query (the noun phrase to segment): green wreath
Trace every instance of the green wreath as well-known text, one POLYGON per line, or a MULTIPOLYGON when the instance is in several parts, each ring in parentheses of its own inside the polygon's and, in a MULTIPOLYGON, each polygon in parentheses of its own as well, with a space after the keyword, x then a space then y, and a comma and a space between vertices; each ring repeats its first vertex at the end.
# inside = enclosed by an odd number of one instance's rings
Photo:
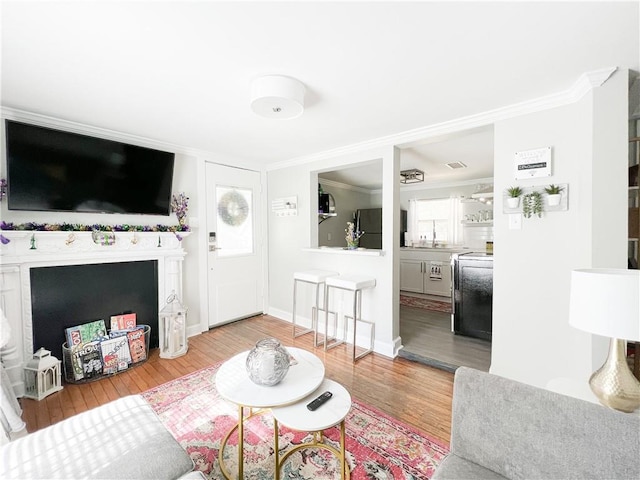
POLYGON ((241 194, 234 190, 228 192, 223 195, 218 203, 218 214, 224 223, 231 226, 239 226, 244 223, 248 216, 249 206, 246 200, 241 194))

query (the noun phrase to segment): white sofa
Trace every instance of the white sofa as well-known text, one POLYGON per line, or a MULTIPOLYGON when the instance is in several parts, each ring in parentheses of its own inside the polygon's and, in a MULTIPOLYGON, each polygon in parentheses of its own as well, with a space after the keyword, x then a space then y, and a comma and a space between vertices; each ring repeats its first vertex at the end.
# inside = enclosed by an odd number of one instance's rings
POLYGON ((157 479, 202 478, 199 472, 192 472, 194 466, 190 457, 163 425, 149 405, 138 395, 131 395, 61 421, 51 426, 15 440, 3 446, 1 450, 0 479, 34 479, 38 478, 57 479, 157 479))

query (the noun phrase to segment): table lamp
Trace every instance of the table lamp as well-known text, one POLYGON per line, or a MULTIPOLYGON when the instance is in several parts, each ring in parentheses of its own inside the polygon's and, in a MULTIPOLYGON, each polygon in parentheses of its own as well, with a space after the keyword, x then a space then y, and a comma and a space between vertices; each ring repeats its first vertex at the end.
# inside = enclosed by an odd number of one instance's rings
POLYGON ((574 327, 595 334, 611 338, 608 356, 603 366, 591 375, 589 382, 591 389, 602 404, 624 412, 632 412, 640 407, 640 382, 635 378, 626 361, 626 341, 640 341, 640 271, 620 269, 582 269, 572 271, 571 283, 569 324, 574 327))

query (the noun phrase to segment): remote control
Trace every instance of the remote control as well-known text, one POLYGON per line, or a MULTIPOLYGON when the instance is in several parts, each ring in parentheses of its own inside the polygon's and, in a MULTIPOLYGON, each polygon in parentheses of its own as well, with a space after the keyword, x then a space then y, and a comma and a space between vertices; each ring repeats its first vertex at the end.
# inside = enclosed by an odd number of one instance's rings
POLYGON ((307 405, 308 410, 313 411, 314 411, 327 401, 332 397, 332 393, 328 391, 326 391, 308 404, 307 405))

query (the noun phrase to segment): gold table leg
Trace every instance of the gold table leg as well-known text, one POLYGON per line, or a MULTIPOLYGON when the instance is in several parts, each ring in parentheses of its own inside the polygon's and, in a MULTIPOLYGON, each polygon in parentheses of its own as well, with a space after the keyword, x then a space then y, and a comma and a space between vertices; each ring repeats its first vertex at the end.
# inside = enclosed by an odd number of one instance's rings
POLYGON ((313 439, 311 442, 299 444, 287 451, 276 463, 276 480, 280 479, 280 470, 283 465, 290 455, 301 449, 310 448, 319 448, 327 450, 334 454, 340 463, 341 476, 342 480, 346 480, 351 477, 346 460, 345 439, 345 422, 344 420, 340 422, 340 451, 331 445, 324 443, 322 431, 316 432, 311 432, 313 439))
POLYGON ((279 455, 279 430, 278 423, 277 419, 273 418, 274 426, 274 442, 275 476, 275 480, 280 480, 279 455))
MULTIPOLYGON (((232 478, 230 474, 227 470, 224 461, 224 450, 233 432, 237 429, 238 433, 238 479, 242 480, 244 472, 243 466, 244 440, 244 421, 253 417, 254 415, 253 409, 249 407, 250 408, 248 417, 244 419, 244 406, 240 405, 238 407, 238 423, 232 427, 223 439, 220 445, 218 457, 219 461, 220 470, 225 479, 230 480, 232 478)), ((264 412, 257 412, 256 415, 264 412)))
POLYGON ((345 440, 345 424, 344 419, 340 424, 340 436, 341 468, 341 479, 346 480, 346 463, 345 440))
MULTIPOLYGON (((280 469, 290 455, 299 450, 307 448, 320 448, 325 449, 333 453, 340 463, 341 477, 344 480, 350 478, 350 473, 346 460, 345 439, 346 435, 345 430, 345 421, 340 421, 340 450, 328 444, 324 443, 323 431, 316 432, 312 432, 313 441, 297 445, 288 451, 281 458, 279 452, 279 426, 278 422, 274 417, 274 446, 275 480, 280 480, 280 469)), ((238 423, 232 427, 223 439, 220 445, 218 457, 221 472, 225 479, 231 480, 231 476, 227 470, 224 461, 224 450, 234 430, 238 429, 238 480, 242 480, 244 475, 244 421, 249 419, 258 414, 266 413, 267 409, 254 413, 251 408, 248 416, 245 420, 244 413, 244 406, 240 405, 238 411, 238 423)))
POLYGON ((243 463, 244 441, 244 408, 241 404, 239 407, 238 436, 238 479, 241 480, 243 479, 243 463))

